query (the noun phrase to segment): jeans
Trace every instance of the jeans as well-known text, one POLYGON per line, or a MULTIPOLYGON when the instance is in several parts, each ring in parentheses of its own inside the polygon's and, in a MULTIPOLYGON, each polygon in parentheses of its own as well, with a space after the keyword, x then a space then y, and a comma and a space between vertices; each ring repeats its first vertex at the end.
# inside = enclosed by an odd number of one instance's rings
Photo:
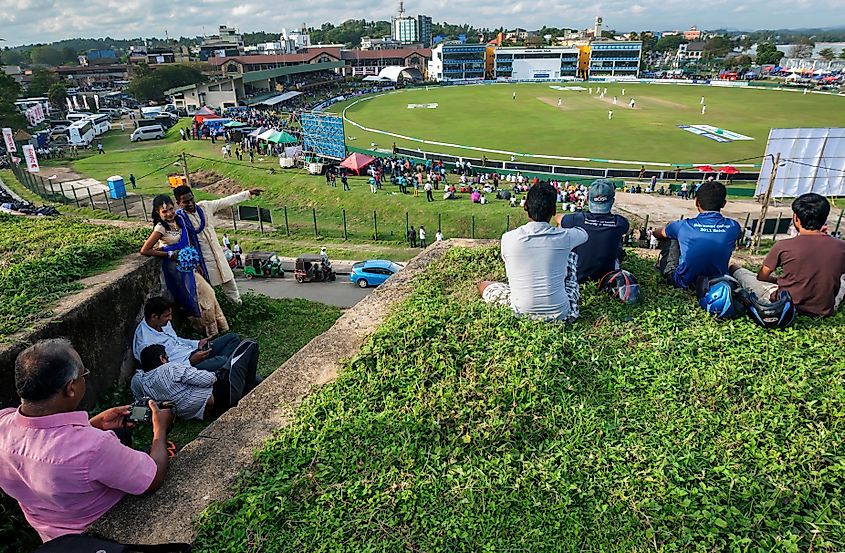
POLYGON ((663 239, 660 244, 660 252, 656 267, 657 269, 666 280, 671 282, 680 260, 680 250, 679 241, 672 239, 663 239))
POLYGON ((258 344, 251 340, 244 340, 237 345, 237 351, 233 351, 234 355, 231 366, 218 372, 218 378, 213 387, 214 406, 212 414, 217 417, 231 407, 236 406, 241 398, 251 391, 260 382, 256 375, 259 351, 258 344))
POLYGON ((234 333, 227 333, 210 342, 211 350, 211 354, 204 360, 193 366, 199 369, 214 372, 223 367, 228 363, 229 359, 241 341, 240 336, 234 333))

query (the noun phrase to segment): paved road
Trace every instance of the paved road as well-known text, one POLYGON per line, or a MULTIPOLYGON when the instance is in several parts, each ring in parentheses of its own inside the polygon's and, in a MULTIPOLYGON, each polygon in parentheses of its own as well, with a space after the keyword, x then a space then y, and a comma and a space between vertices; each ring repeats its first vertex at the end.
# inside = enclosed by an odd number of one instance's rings
POLYGON ((246 279, 241 277, 237 277, 238 287, 242 292, 247 290, 274 298, 300 298, 319 302, 343 308, 349 308, 368 295, 375 288, 360 289, 349 281, 347 275, 338 275, 338 279, 334 282, 314 282, 299 284, 293 277, 292 273, 288 273, 284 278, 268 279, 246 279))

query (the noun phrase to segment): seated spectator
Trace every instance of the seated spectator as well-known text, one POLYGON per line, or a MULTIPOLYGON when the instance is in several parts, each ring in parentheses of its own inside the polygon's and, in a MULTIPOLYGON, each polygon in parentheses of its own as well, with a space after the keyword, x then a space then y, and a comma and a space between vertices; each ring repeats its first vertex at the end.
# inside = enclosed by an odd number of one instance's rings
POLYGON ((830 211, 830 205, 827 199, 819 194, 807 193, 796 198, 792 204, 793 222, 798 232, 797 237, 777 241, 766 257, 759 271, 755 274, 737 265, 731 265, 731 273, 743 287, 756 294, 758 299, 765 302, 776 301, 781 290, 789 292, 798 312, 806 315, 821 316, 831 316, 839 307, 845 294, 845 243, 829 235, 823 230, 830 211), (778 268, 782 268, 782 276, 778 277, 774 274, 778 268))
POLYGON ((554 228, 548 222, 556 213, 556 192, 550 184, 540 183, 529 188, 525 207, 530 222, 504 234, 501 243, 501 253, 505 263, 508 283, 484 281, 477 286, 485 302, 507 305, 517 314, 548 320, 571 321, 578 317, 578 303, 580 295, 577 279, 577 257, 572 250, 588 240, 587 232, 580 228, 554 228))
POLYGON ((589 211, 585 211, 564 215, 560 223, 561 228, 580 228, 586 231, 589 238, 586 244, 582 244, 573 250, 578 255, 577 278, 579 283, 599 279, 610 271, 620 268, 620 262, 624 254, 622 246, 623 239, 630 227, 628 220, 623 216, 611 213, 615 197, 615 188, 612 182, 604 179, 594 181, 589 189, 588 198, 589 211))
POLYGON ((472 203, 479 203, 481 198, 481 193, 477 190, 473 190, 471 193, 471 199, 472 203))
POLYGON ((200 419, 221 414, 229 408, 236 405, 238 401, 258 384, 256 376, 258 349, 254 342, 244 342, 250 345, 230 368, 225 367, 214 373, 197 369, 188 364, 170 362, 163 345, 156 344, 145 347, 141 353, 141 369, 137 370, 131 381, 131 389, 135 398, 150 397, 159 401, 170 400, 175 403, 177 417, 184 419, 200 419))
POLYGON ((172 304, 163 297, 158 296, 148 299, 144 307, 144 318, 136 328, 133 343, 133 353, 136 360, 141 361, 141 351, 146 347, 153 344, 163 344, 169 358, 178 363, 186 363, 203 370, 214 372, 227 364, 230 357, 242 340, 236 333, 227 333, 213 340, 206 338, 199 340, 191 340, 178 337, 172 327, 172 304))
POLYGON ((655 230, 655 235, 663 241, 658 261, 657 268, 670 283, 679 288, 688 289, 693 288, 700 275, 710 279, 728 274, 728 263, 736 243, 742 234, 741 226, 734 220, 724 217, 719 211, 725 206, 727 192, 723 184, 710 180, 701 187, 695 199, 695 204, 699 212, 697 217, 673 222, 661 229, 655 230))
POLYGON ((128 494, 136 495, 157 490, 163 482, 168 466, 166 434, 173 417, 171 409, 160 410, 151 401, 153 440, 149 454, 131 449, 131 436, 124 428, 124 419, 130 412, 130 406, 113 407, 89 419, 86 411, 77 409, 86 391, 86 370, 79 355, 66 339, 52 339, 38 342, 20 353, 15 362, 15 386, 22 403, 19 407, 0 410, 0 488, 18 502, 27 520, 45 542, 63 535, 81 533, 128 494))

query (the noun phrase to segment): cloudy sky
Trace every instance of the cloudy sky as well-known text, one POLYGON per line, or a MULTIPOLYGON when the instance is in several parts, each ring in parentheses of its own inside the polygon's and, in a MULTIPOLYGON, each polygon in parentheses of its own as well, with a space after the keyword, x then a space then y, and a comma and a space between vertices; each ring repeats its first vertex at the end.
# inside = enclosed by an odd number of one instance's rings
MULTIPOLYGON (((207 0, 180 0, 173 2, 153 0, 0 0, 0 37, 10 46, 78 37, 103 37, 128 38, 140 36, 164 36, 166 30, 173 36, 193 36, 211 32, 220 24, 234 25, 244 32, 261 30, 278 33, 283 27, 316 26, 328 21, 336 24, 347 19, 388 19, 398 8, 398 0, 305 0, 301 1, 207 0)), ((570 0, 406 0, 406 10, 412 14, 422 13, 432 16, 436 22, 468 23, 481 27, 516 27, 537 28, 543 25, 582 28, 591 25, 595 15, 602 15, 607 27, 618 30, 663 29, 683 29, 695 24, 702 28, 730 28, 747 29, 845 26, 845 0, 709 0, 703 3, 686 0, 600 0, 585 10, 586 3, 570 0)))

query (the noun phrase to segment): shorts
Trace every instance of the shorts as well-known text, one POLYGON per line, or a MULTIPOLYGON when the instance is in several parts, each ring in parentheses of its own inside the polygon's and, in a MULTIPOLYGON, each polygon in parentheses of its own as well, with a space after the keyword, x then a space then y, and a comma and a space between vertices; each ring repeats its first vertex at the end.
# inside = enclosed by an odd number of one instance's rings
POLYGON ((482 294, 482 299, 488 303, 509 306, 510 304, 510 296, 511 290, 508 284, 497 282, 491 282, 484 290, 482 294))

